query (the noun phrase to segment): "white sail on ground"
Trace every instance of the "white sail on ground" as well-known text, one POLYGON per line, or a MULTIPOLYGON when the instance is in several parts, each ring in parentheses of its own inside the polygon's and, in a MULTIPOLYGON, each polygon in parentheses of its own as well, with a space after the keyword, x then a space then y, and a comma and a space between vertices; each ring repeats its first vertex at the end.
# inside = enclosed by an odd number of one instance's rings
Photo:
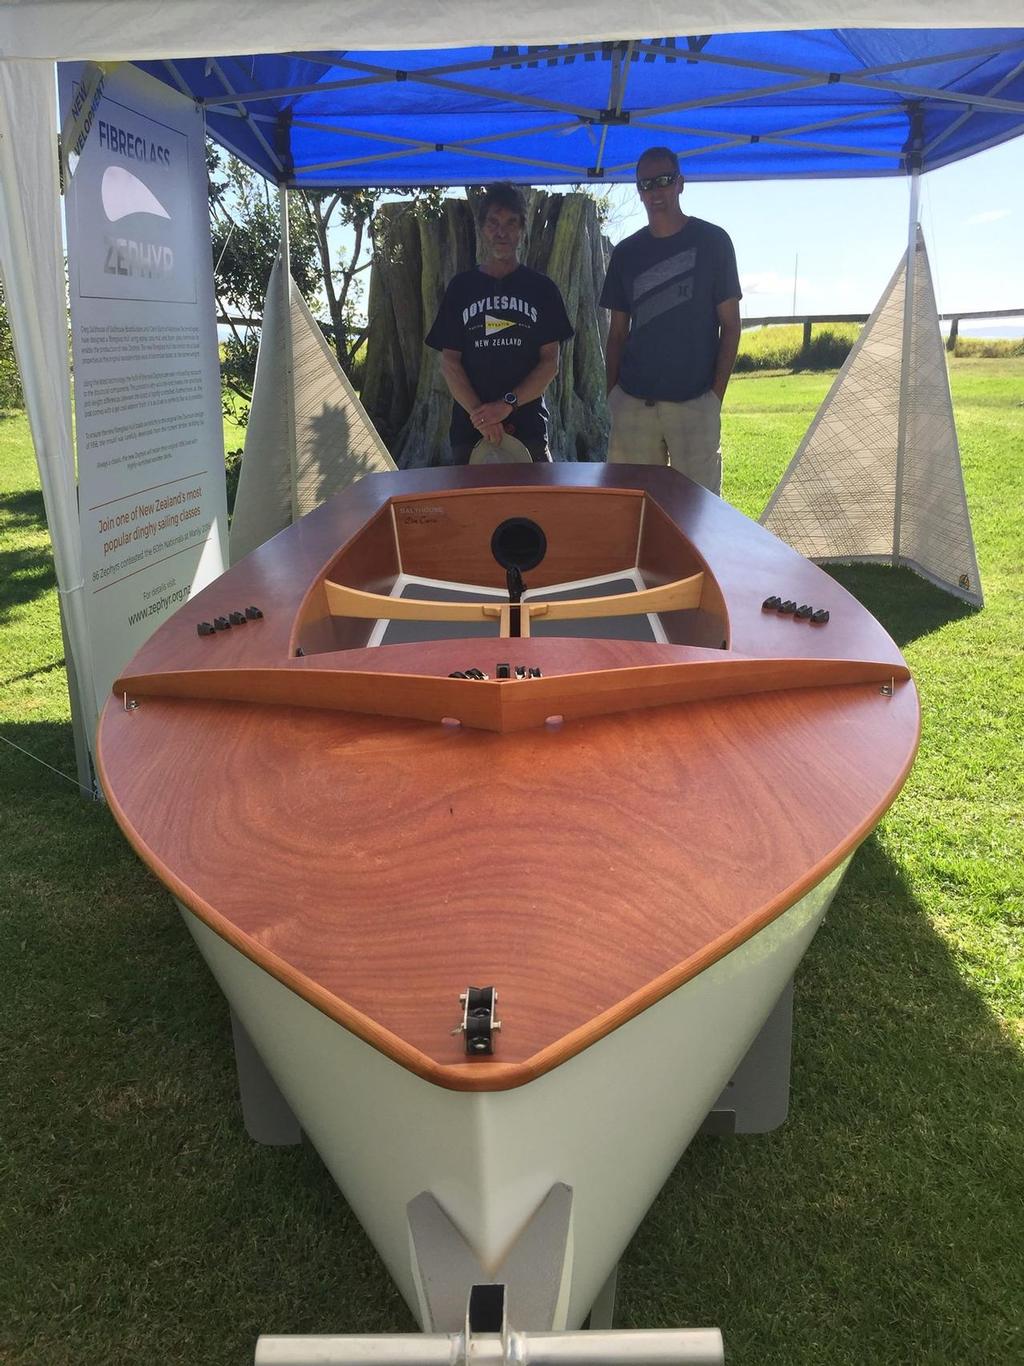
POLYGON ((267 291, 251 409, 229 541, 232 563, 367 473, 383 472, 397 468, 279 257, 273 269, 267 291))
POLYGON ((923 235, 917 230, 912 310, 905 310, 907 259, 902 260, 761 516, 761 523, 805 556, 819 562, 881 562, 909 567, 931 582, 970 603, 981 606, 983 598, 965 490, 942 337, 923 235))

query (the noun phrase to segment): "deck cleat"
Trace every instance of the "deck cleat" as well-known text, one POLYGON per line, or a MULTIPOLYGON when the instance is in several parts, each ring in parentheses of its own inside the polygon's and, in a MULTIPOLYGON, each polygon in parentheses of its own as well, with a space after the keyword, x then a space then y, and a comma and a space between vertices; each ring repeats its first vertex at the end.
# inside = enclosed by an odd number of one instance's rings
POLYGON ((784 600, 776 610, 781 615, 789 615, 796 612, 797 606, 795 600, 784 600))
POLYGON ((828 622, 830 617, 830 612, 826 609, 817 609, 812 615, 810 619, 813 624, 824 624, 828 622))
POLYGON ((216 634, 216 629, 212 623, 207 621, 203 621, 197 624, 197 634, 200 636, 212 636, 216 634))
POLYGON ((762 610, 778 610, 782 604, 782 599, 777 595, 772 595, 765 599, 762 604, 762 610))
POLYGON ((794 615, 797 620, 807 620, 811 619, 814 610, 812 606, 803 603, 796 611, 794 615))

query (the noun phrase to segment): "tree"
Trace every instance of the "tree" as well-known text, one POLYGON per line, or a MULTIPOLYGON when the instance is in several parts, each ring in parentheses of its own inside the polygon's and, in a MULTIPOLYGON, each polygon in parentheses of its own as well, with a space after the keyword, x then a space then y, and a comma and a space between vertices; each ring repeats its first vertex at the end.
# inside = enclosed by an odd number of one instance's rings
MULTIPOLYGON (((342 370, 356 379, 367 330, 362 279, 379 250, 388 250, 387 225, 377 213, 386 189, 370 187, 325 192, 288 190, 290 274, 333 347, 342 370), (350 250, 338 250, 336 235, 342 229, 351 239, 350 250)), ((259 323, 270 273, 278 253, 280 228, 278 199, 267 180, 210 142, 207 147, 215 286, 220 322, 231 330, 223 349, 222 370, 227 390, 246 403, 251 397, 259 335, 259 323)), ((414 212, 435 207, 445 190, 403 191, 414 212)))
MULTIPOLYGON (((233 416, 244 419, 252 392, 262 310, 271 269, 278 253, 280 237, 278 205, 268 182, 237 159, 222 153, 208 141, 207 154, 214 281, 219 323, 230 330, 222 349, 222 378, 225 388, 243 402, 240 409, 229 403, 233 416)), ((289 214, 298 219, 290 234, 290 262, 293 278, 305 298, 314 301, 320 281, 316 244, 302 216, 289 214)))
POLYGON ((330 320, 330 336, 340 365, 351 376, 356 368, 357 358, 366 336, 366 325, 359 308, 362 295, 360 276, 371 266, 374 218, 380 194, 379 190, 367 188, 319 194, 300 190, 296 197, 305 215, 318 253, 321 277, 330 320), (349 228, 353 235, 353 247, 348 255, 340 255, 337 266, 332 266, 328 232, 333 220, 340 226, 349 228))

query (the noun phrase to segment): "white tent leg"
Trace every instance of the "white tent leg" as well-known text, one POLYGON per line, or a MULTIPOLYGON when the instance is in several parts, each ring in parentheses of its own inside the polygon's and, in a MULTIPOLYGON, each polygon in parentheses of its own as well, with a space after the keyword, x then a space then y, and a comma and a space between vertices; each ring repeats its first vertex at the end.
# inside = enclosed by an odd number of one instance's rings
POLYGON ((71 427, 66 298, 60 225, 54 68, 51 62, 0 60, 0 266, 52 543, 66 649, 79 782, 87 791, 95 790, 88 756, 97 720, 90 638, 87 623, 71 427))

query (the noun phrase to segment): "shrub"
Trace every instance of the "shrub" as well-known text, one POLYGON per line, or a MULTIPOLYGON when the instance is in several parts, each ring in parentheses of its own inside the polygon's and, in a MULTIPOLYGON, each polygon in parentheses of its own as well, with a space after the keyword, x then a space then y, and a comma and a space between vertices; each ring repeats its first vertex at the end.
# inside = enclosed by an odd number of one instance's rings
POLYGON ((15 357, 11 329, 6 310, 2 284, 0 284, 0 410, 22 408, 24 400, 19 373, 15 357))
POLYGON ((958 336, 952 353, 957 357, 992 358, 1011 358, 1024 356, 1024 338, 1008 339, 992 339, 958 336))
POLYGON ((842 365, 860 332, 860 325, 835 323, 812 328, 810 347, 803 351, 803 324, 766 326, 743 332, 736 364, 736 371, 798 370, 803 369, 815 370, 834 369, 842 365))
POLYGON ((229 524, 232 516, 239 481, 243 448, 225 451, 225 470, 227 505, 229 524))

